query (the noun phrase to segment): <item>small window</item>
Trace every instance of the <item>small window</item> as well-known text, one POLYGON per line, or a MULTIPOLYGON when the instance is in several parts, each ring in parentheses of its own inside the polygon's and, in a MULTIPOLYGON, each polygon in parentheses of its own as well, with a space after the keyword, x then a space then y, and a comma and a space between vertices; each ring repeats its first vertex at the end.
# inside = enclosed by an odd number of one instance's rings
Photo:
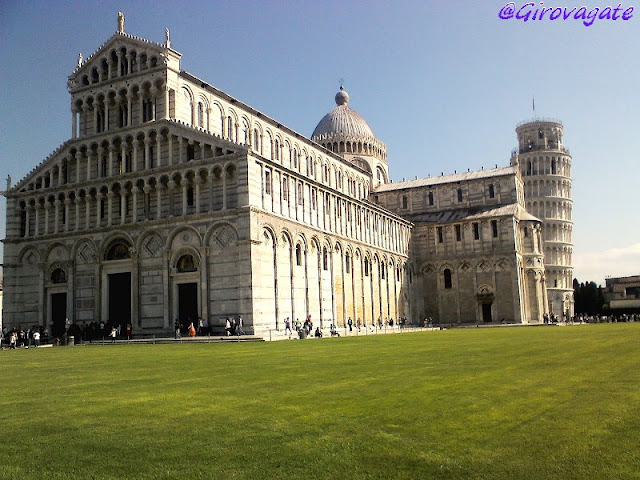
POLYGON ((191 145, 191 144, 187 146, 187 161, 189 161, 194 160, 195 156, 195 145, 191 145))
POLYGON ((451 289, 452 287, 452 274, 451 270, 447 268, 448 269, 445 269, 443 273, 444 277, 444 288, 447 289, 451 289))
POLYGON ((369 276, 369 262, 367 258, 365 258, 364 261, 364 276, 369 276))
POLYGON ((345 267, 346 273, 350 273, 351 269, 350 263, 350 254, 348 251, 345 256, 345 267))
POLYGON ((303 205, 304 203, 303 190, 304 192, 303 183, 301 182, 299 183, 298 184, 298 203, 299 205, 303 205))
POLYGON ((479 240, 480 239, 479 224, 480 223, 473 223, 473 227, 474 237, 475 240, 479 240))
POLYGON ((296 258, 296 264, 297 266, 301 266, 302 264, 302 256, 301 245, 297 243, 295 252, 296 258))
POLYGON ((462 202, 463 200, 463 194, 462 189, 459 188, 457 191, 457 196, 458 202, 462 202))
POLYGON ((442 243, 444 242, 443 227, 437 227, 437 229, 438 243, 442 243))
POLYGON ((491 184, 489 186, 489 198, 492 198, 492 200, 495 196, 495 191, 494 186, 495 185, 491 184))
POLYGON ((192 272, 197 271, 196 263, 193 256, 188 254, 180 257, 177 263, 176 268, 179 273, 192 272))
POLYGON ((323 270, 327 271, 328 269, 328 255, 327 248, 325 247, 323 247, 323 270))
POLYGON ((187 192, 187 206, 191 206, 190 207, 194 205, 194 191, 193 187, 188 187, 187 192))
POLYGON ((429 192, 428 197, 428 202, 429 206, 433 206, 434 204, 434 196, 433 192, 429 192))
POLYGON ((286 177, 284 177, 282 181, 282 196, 283 200, 288 201, 288 178, 286 177))
POLYGON ((204 127, 204 110, 202 102, 199 102, 197 106, 197 123, 198 127, 204 127))
POLYGON ((265 173, 265 193, 270 195, 271 193, 272 188, 271 181, 271 172, 267 171, 265 173))
POLYGON ((529 236, 528 232, 528 228, 526 227, 525 226, 523 230, 524 232, 524 236, 527 237, 529 236))
POLYGON ((456 241, 458 241, 458 242, 462 240, 462 232, 461 225, 455 225, 456 237, 456 241))
POLYGON ((403 209, 407 209, 408 207, 408 199, 406 195, 403 195, 402 200, 402 207, 403 209))
POLYGON ((495 238, 499 237, 498 236, 498 227, 496 219, 491 221, 492 231, 492 236, 495 238))
POLYGON ((58 268, 53 271, 51 275, 51 279, 52 283, 56 284, 65 283, 67 282, 66 273, 60 268, 58 268))

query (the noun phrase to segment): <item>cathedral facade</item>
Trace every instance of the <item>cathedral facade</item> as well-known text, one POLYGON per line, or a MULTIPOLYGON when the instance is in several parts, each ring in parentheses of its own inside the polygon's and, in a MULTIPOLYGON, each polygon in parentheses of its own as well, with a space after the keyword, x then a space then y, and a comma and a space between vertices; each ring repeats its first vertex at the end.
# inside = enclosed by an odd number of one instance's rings
MULTIPOLYGON (((120 16, 116 33, 85 61, 81 57, 67 84, 71 96, 72 136, 7 192, 7 233, 4 252, 4 322, 7 327, 44 325, 56 336, 72 323, 108 322, 114 325, 132 324, 133 334, 169 334, 175 324, 205 318, 215 333, 224 329, 224 318, 242 316, 245 331, 257 334, 284 328, 284 319, 312 319, 316 326, 343 325, 350 319, 367 325, 401 317, 418 324, 427 316, 444 323, 495 322, 539 323, 549 310, 544 222, 527 208, 522 162, 515 156, 506 168, 390 184, 386 146, 350 106, 348 93, 341 88, 335 99, 337 106, 322 119, 309 139, 179 68, 181 55, 172 48, 168 30, 164 43, 155 43, 126 33, 120 16)), ((562 307, 569 308, 570 300, 562 289, 562 307)), ((560 286, 570 276, 570 259, 560 286)))

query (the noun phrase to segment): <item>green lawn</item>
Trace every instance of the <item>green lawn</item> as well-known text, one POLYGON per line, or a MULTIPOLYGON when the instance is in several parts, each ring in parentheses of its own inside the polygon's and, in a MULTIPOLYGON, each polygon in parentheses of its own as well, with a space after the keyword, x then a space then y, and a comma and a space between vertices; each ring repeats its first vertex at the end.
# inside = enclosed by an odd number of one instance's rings
POLYGON ((587 479, 640 478, 640 324, 611 324, 566 327, 471 329, 350 338, 241 344, 120 345, 63 347, 0 352, 3 382, 0 398, 0 478, 163 478, 428 479, 432 478, 587 479))

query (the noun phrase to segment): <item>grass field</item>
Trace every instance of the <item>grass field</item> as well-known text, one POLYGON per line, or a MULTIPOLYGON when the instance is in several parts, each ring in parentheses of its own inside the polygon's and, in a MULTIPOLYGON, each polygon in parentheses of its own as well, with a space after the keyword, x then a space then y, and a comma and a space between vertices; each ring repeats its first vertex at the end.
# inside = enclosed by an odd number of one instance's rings
POLYGON ((457 478, 514 479, 593 479, 640 478, 640 323, 565 327, 473 329, 350 338, 243 344, 145 345, 88 346, 0 351, 2 382, 0 401, 0 479, 176 478, 403 479, 457 478))

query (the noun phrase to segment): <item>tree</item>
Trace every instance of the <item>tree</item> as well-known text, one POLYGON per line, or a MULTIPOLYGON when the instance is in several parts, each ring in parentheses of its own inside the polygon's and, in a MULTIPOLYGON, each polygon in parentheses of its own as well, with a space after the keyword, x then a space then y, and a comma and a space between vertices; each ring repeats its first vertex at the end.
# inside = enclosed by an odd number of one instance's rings
POLYGON ((603 312, 604 298, 601 286, 592 281, 591 282, 581 283, 576 279, 573 280, 574 294, 574 298, 575 302, 574 309, 576 313, 582 313, 590 315, 600 314, 603 312))

